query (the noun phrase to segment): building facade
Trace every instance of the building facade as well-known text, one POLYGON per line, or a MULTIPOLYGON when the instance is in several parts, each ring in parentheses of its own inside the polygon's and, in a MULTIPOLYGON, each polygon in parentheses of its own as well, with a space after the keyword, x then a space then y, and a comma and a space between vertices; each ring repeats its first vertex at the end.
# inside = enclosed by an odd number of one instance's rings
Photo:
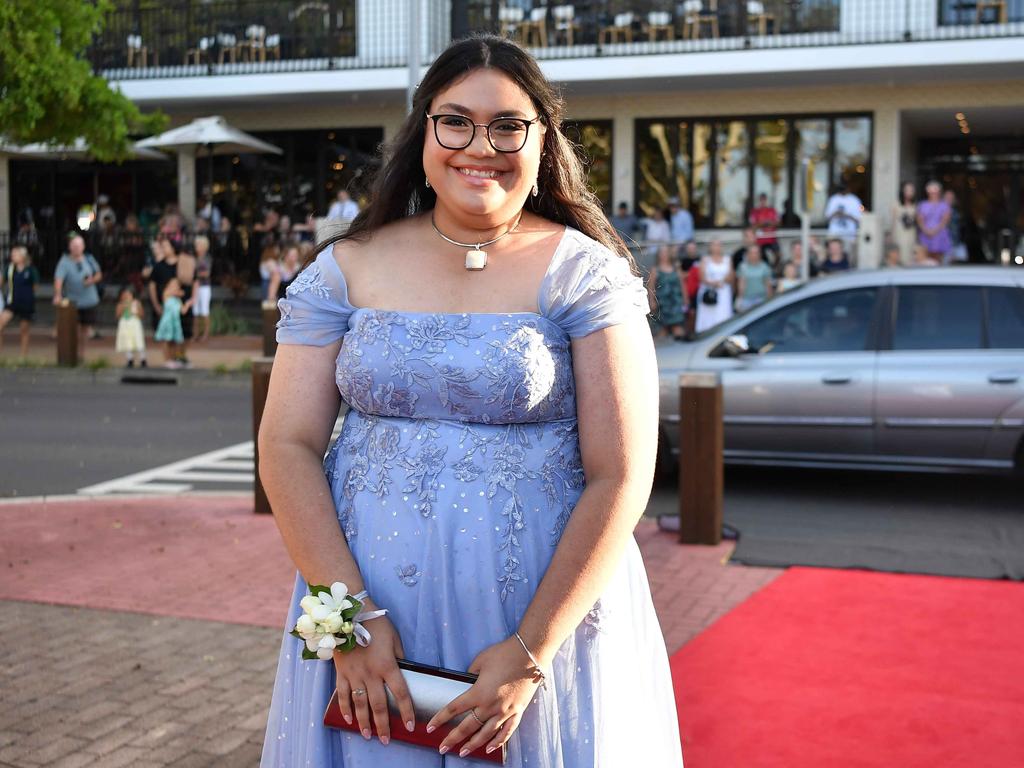
POLYGON ((242 227, 258 220, 267 205, 293 217, 323 215, 339 187, 360 195, 379 160, 379 149, 405 120, 411 55, 425 68, 450 38, 484 28, 518 38, 535 52, 549 78, 561 86, 567 104, 568 130, 589 161, 592 186, 608 207, 623 201, 645 214, 678 196, 701 230, 735 238, 760 192, 791 221, 806 210, 813 226, 821 226, 830 188, 844 181, 886 229, 902 182, 936 178, 958 194, 971 259, 996 261, 1005 248, 1020 253, 1024 220, 1024 0, 729 0, 544 3, 534 0, 331 0, 327 2, 204 0, 152 3, 136 0, 117 11, 92 49, 94 66, 143 109, 160 107, 176 125, 211 113, 284 149, 282 156, 240 155, 173 163, 145 161, 112 166, 0 157, 0 225, 9 231, 25 206, 55 230, 66 229, 70 213, 101 190, 117 208, 141 211, 211 189, 219 206, 242 227), (807 167, 811 183, 803 198, 798 176, 807 167))

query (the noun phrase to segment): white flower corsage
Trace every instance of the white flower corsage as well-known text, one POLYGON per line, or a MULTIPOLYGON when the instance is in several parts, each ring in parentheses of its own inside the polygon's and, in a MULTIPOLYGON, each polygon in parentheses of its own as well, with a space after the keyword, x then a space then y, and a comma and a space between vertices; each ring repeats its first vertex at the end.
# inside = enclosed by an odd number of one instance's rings
POLYGON ((343 582, 335 582, 329 587, 318 585, 309 585, 309 594, 299 602, 304 612, 298 619, 295 627, 290 634, 306 642, 301 655, 304 660, 320 659, 330 661, 336 649, 345 652, 353 650, 356 645, 367 646, 371 639, 369 632, 362 626, 362 622, 385 615, 387 610, 362 611, 363 603, 368 594, 364 591, 351 596, 343 582))

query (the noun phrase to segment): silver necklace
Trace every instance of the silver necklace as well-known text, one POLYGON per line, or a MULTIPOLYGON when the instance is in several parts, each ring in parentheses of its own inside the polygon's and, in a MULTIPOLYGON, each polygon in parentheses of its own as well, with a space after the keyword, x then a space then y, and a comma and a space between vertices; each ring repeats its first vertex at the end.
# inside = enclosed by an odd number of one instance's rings
POLYGON ((521 221, 521 213, 514 224, 505 232, 498 236, 485 242, 473 243, 462 243, 446 236, 437 226, 432 211, 431 216, 431 223, 434 230, 443 240, 456 246, 468 249, 465 256, 465 269, 473 271, 483 270, 487 263, 487 252, 481 249, 490 245, 513 233, 518 227, 521 221))

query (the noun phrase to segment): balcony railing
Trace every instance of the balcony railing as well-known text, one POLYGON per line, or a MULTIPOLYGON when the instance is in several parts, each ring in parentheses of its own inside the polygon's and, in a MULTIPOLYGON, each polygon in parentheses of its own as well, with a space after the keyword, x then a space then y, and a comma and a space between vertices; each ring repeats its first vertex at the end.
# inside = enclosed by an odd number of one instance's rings
MULTIPOLYGON (((487 30, 521 40, 540 58, 570 58, 915 41, 1024 35, 1024 0, 594 0, 562 4, 532 0, 421 0, 420 50, 427 64, 452 38, 473 30, 487 30)), ((404 67, 408 53, 408 0, 178 0, 159 3, 154 0, 137 0, 112 12, 90 51, 93 67, 111 79, 238 74, 261 72, 404 67)))

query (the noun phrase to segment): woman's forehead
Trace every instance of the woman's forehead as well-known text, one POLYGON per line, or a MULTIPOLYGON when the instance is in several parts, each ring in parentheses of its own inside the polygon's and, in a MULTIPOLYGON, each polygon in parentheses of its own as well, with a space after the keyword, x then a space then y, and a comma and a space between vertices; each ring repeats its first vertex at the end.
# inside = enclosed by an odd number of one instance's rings
POLYGON ((442 107, 477 117, 520 116, 530 118, 534 109, 530 97, 507 75, 499 70, 482 68, 474 70, 463 77, 451 83, 436 94, 431 104, 432 112, 442 111, 442 107))

